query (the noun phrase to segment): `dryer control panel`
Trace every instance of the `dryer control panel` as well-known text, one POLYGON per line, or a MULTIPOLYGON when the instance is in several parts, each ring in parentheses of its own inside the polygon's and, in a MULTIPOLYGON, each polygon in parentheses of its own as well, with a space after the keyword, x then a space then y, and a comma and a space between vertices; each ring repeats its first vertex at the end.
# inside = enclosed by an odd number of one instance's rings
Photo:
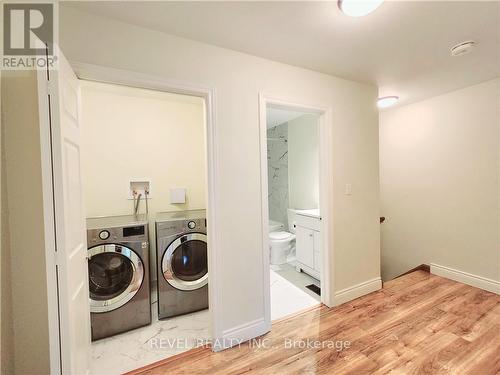
POLYGON ((184 221, 182 230, 189 231, 199 231, 204 232, 206 229, 206 221, 203 217, 199 219, 195 219, 184 221))

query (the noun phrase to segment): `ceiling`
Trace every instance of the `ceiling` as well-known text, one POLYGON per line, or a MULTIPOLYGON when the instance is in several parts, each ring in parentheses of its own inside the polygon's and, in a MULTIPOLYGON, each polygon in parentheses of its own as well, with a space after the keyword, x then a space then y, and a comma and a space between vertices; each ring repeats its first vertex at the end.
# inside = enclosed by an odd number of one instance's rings
POLYGON ((168 2, 114 2, 100 1, 96 2, 72 2, 70 6, 151 29, 204 42, 274 60, 353 80, 378 85, 380 96, 398 95, 401 99, 400 103, 409 103, 464 87, 500 76, 500 2, 466 1, 386 1, 374 12, 365 17, 351 18, 339 12, 336 1, 310 2, 168 2), (472 54, 458 57, 450 57, 450 47, 469 38, 479 43, 472 54))

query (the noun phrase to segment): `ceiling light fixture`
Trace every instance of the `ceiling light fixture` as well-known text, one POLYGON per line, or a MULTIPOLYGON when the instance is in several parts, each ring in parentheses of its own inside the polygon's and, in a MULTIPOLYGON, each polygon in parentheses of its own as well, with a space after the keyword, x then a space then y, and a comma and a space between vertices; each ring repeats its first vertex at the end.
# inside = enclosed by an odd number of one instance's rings
POLYGON ((451 55, 454 56, 459 56, 467 54, 471 52, 475 46, 477 44, 473 41, 465 41, 456 45, 451 48, 451 55))
POLYGON ((391 106, 398 102, 399 98, 398 96, 385 96, 387 97, 382 97, 377 100, 377 104, 378 108, 386 108, 391 106))
POLYGON ((352 17, 358 17, 367 15, 375 10, 381 5, 384 0, 338 0, 338 6, 341 11, 345 14, 352 17))

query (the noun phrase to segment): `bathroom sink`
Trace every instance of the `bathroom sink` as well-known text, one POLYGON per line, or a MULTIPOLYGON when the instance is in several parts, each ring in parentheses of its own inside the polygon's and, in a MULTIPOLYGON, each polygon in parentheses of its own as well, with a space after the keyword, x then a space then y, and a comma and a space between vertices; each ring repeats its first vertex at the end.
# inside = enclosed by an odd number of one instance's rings
POLYGON ((300 215, 317 218, 321 218, 319 209, 308 209, 304 210, 296 210, 296 212, 299 216, 300 215))

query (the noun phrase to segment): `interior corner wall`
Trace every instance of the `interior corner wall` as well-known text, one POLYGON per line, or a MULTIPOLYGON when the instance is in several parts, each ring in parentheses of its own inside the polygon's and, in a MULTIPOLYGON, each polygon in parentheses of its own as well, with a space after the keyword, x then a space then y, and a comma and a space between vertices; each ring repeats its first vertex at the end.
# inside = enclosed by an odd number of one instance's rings
POLYGON ((10 248, 10 267, 6 269, 2 256, 2 278, 11 287, 10 296, 2 284, 2 328, 4 328, 4 317, 12 321, 12 326, 2 331, 2 345, 6 341, 11 343, 11 349, 2 346, 2 358, 6 353, 14 363, 6 363, 15 374, 50 374, 48 315, 43 206, 40 143, 38 108, 37 75, 32 71, 3 71, 1 81, 3 142, 5 159, 1 161, 6 172, 2 175, 2 219, 8 219, 7 223, 2 222, 2 245, 2 249, 10 248), (7 311, 8 307, 10 297, 12 303, 11 311, 7 311), (8 231, 8 244, 3 236, 8 231), (4 291, 8 296, 4 301, 4 291))
MULTIPOLYGON (((81 81, 82 139, 82 162, 84 199, 87 217, 130 215, 134 213, 134 203, 129 194, 130 181, 145 179, 150 181, 151 196, 148 202, 150 232, 150 253, 151 279, 156 280, 156 264, 155 217, 158 212, 198 209, 205 209, 206 181, 206 157, 204 111, 204 102, 203 98, 90 81, 81 81), (186 204, 170 204, 170 188, 186 188, 186 204)), ((142 196, 138 209, 138 213, 145 213, 145 202, 142 196)))
POLYGON ((60 4, 60 46, 69 60, 152 75, 176 82, 212 88, 216 91, 216 129, 215 140, 217 147, 216 169, 218 178, 214 187, 217 193, 217 230, 221 233, 217 250, 219 298, 224 302, 218 313, 216 334, 229 335, 264 319, 264 302, 270 286, 264 285, 263 254, 263 236, 262 217, 268 213, 262 213, 259 119, 259 93, 270 93, 283 100, 331 109, 333 200, 332 224, 335 254, 329 267, 333 273, 330 300, 333 301, 335 292, 380 277, 380 251, 378 149, 378 112, 376 106, 377 90, 375 86, 354 82, 242 53, 136 26, 86 12, 60 4), (345 196, 343 186, 347 183, 352 184, 353 195, 345 196))
POLYGON ((299 209, 315 209, 319 207, 319 116, 314 114, 306 114, 288 122, 288 144, 290 208, 299 209))
POLYGON ((415 103, 380 112, 380 164, 382 213, 387 219, 382 225, 382 275, 386 281, 419 265, 432 263, 500 282, 500 78, 415 103))

